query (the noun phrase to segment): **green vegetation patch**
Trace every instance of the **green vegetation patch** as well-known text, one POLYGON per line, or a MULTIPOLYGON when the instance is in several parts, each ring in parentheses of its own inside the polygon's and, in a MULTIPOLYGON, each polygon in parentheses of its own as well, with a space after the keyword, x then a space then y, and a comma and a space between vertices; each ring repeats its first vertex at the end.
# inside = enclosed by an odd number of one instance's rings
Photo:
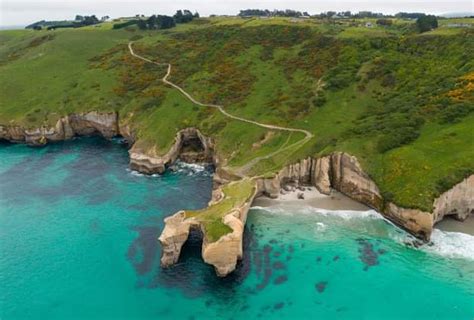
POLYGON ((448 27, 454 23, 472 24, 474 19, 440 19, 440 28, 419 34, 413 20, 397 19, 382 22, 375 19, 298 19, 278 17, 268 19, 215 18, 194 20, 167 30, 112 29, 113 23, 68 30, 40 31, 0 31, 0 124, 12 123, 30 127, 54 124, 58 117, 74 112, 99 111, 115 111, 134 129, 139 145, 160 155, 167 152, 178 130, 193 126, 214 139, 222 165, 237 172, 249 164, 247 175, 270 175, 288 164, 309 156, 321 156, 334 151, 345 151, 356 156, 387 198, 400 205, 431 211, 432 200, 449 186, 459 182, 474 169, 472 135, 474 103, 474 30, 466 27, 448 27), (194 105, 176 90, 161 83, 167 68, 145 62, 130 55, 126 45, 133 40, 135 52, 156 62, 169 62, 173 65, 170 80, 178 84, 201 102, 220 104, 231 114, 263 123, 305 129, 314 134, 314 138, 303 145, 294 145, 304 135, 272 130, 226 118, 217 109, 194 105))
POLYGON ((255 192, 256 185, 254 180, 249 178, 233 182, 223 187, 224 196, 222 200, 202 210, 190 211, 185 211, 186 218, 190 218, 192 217, 201 222, 204 227, 206 239, 210 242, 214 242, 232 231, 230 227, 223 223, 223 218, 235 208, 243 206, 247 202, 248 202, 255 192))

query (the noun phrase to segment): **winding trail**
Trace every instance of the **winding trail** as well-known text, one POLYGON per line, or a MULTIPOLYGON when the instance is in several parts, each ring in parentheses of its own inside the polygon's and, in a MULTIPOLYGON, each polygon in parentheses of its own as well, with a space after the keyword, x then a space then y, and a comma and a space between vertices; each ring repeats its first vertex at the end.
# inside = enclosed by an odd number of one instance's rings
POLYGON ((276 125, 266 124, 233 115, 227 112, 222 105, 210 104, 203 103, 197 100, 190 94, 182 88, 174 83, 168 80, 171 73, 172 65, 169 63, 162 63, 153 61, 135 53, 132 46, 133 42, 129 42, 128 47, 131 55, 146 62, 161 66, 167 66, 167 72, 161 80, 164 83, 178 90, 193 103, 200 106, 218 109, 220 113, 229 118, 235 120, 255 125, 261 127, 273 130, 291 132, 303 133, 306 137, 288 146, 283 145, 281 148, 267 155, 254 158, 245 165, 240 168, 238 174, 240 175, 244 175, 257 163, 262 160, 268 159, 286 150, 296 147, 295 151, 300 148, 308 141, 315 136, 307 130, 303 129, 278 126, 276 125))

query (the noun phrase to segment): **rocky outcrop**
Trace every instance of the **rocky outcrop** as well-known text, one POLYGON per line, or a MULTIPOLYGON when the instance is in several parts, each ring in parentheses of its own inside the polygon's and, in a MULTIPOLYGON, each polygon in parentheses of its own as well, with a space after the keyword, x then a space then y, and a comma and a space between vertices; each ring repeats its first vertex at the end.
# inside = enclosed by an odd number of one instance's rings
POLYGON ((223 277, 235 270, 238 260, 241 260, 243 256, 243 236, 245 225, 247 218, 248 211, 255 196, 255 193, 250 199, 241 206, 232 209, 223 219, 223 223, 229 226, 233 231, 223 236, 214 242, 208 242, 205 237, 203 243, 202 255, 205 262, 214 266, 215 269, 218 276, 223 277))
POLYGON ((429 241, 432 232, 433 226, 433 216, 431 213, 422 211, 417 209, 412 209, 402 208, 390 202, 389 202, 381 213, 387 218, 399 226, 408 231, 412 234, 421 239, 425 241, 429 241))
POLYGON ((213 163, 214 147, 211 139, 206 137, 196 128, 189 128, 179 131, 176 136, 174 143, 165 155, 159 155, 155 148, 145 148, 136 143, 129 151, 130 159, 130 168, 146 174, 163 173, 166 169, 166 167, 174 162, 180 157, 187 162, 213 163))
POLYGON ((376 184, 363 170, 356 157, 342 152, 336 152, 330 155, 316 159, 308 158, 294 164, 289 165, 280 171, 272 178, 260 178, 257 183, 260 194, 276 198, 279 194, 280 190, 285 184, 304 185, 314 185, 321 193, 330 194, 331 188, 343 193, 349 197, 374 209, 396 224, 419 238, 428 241, 430 237, 434 224, 447 215, 454 215, 455 219, 464 220, 470 214, 474 212, 474 176, 471 176, 444 193, 433 202, 433 213, 425 212, 420 210, 400 207, 390 202, 385 202, 376 184))
POLYGON ((357 159, 346 153, 338 152, 331 155, 331 186, 335 189, 349 196, 353 199, 379 211, 382 211, 383 207, 383 201, 378 188, 374 182, 362 169, 357 159))
POLYGON ((329 195, 331 191, 331 157, 329 156, 316 159, 312 170, 312 183, 318 190, 320 192, 324 194, 329 195))
POLYGON ((40 146, 52 142, 67 140, 77 135, 88 135, 97 134, 109 139, 119 134, 118 119, 118 114, 114 112, 108 113, 100 113, 92 110, 92 112, 77 114, 72 114, 59 119, 53 127, 43 126, 39 128, 29 129, 21 127, 16 125, 0 126, 0 139, 16 142, 26 143, 33 146, 40 146))
POLYGON ((101 113, 94 111, 82 114, 73 114, 68 117, 70 126, 75 135, 84 136, 98 134, 102 136, 107 139, 111 139, 111 138, 120 134, 119 130, 118 119, 118 115, 116 112, 106 113, 101 113))
POLYGON ((441 221, 445 216, 452 215, 458 220, 463 221, 471 214, 474 214, 474 175, 472 175, 439 196, 434 202, 434 209, 433 214, 435 223, 441 221))
MULTIPOLYGON (((162 248, 161 266, 169 267, 178 262, 182 247, 188 238, 191 228, 199 228, 203 235, 202 254, 203 260, 214 267, 217 275, 223 277, 235 270, 238 260, 242 259, 243 253, 243 235, 248 211, 257 193, 255 187, 253 193, 244 201, 223 214, 222 222, 229 227, 233 231, 222 236, 215 241, 209 241, 205 228, 197 218, 193 217, 186 218, 186 211, 180 211, 173 215, 165 219, 165 227, 159 238, 162 248)), ((213 191, 213 198, 209 206, 216 204, 223 200, 225 196, 221 187, 213 191)))
POLYGON ((186 219, 184 211, 180 211, 169 217, 165 218, 165 227, 159 238, 162 248, 161 265, 164 267, 168 267, 177 263, 179 258, 182 247, 188 238, 191 227, 200 227, 199 223, 194 218, 186 219))

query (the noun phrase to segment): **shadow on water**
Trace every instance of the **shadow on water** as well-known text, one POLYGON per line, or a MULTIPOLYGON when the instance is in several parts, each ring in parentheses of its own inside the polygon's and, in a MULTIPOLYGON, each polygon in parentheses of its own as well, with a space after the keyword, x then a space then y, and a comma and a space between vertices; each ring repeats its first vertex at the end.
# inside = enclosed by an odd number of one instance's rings
MULTIPOLYGON (((213 267, 204 262, 201 255, 201 251, 203 239, 202 232, 198 229, 192 229, 189 237, 183 246, 180 258, 177 264, 169 268, 160 268, 161 247, 157 239, 161 231, 159 227, 143 227, 134 229, 139 235, 130 246, 127 257, 130 262, 134 267, 137 275, 137 286, 152 289, 163 287, 177 289, 184 295, 189 298, 212 297, 212 303, 224 306, 230 302, 235 303, 239 295, 236 295, 237 289, 244 281, 251 272, 251 252, 256 250, 257 245, 253 231, 249 228, 245 228, 244 243, 244 256, 233 273, 224 278, 217 277, 213 267)), ((254 290, 248 290, 249 295, 254 290)))

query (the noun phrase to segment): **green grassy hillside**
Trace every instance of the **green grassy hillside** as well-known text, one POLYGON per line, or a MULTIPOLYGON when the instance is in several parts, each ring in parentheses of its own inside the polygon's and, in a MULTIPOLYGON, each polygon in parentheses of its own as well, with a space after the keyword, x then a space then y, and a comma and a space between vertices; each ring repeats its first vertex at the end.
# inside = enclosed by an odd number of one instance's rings
POLYGON ((142 31, 132 28, 113 30, 110 23, 85 28, 50 31, 0 31, 0 124, 15 123, 30 127, 54 123, 59 116, 78 111, 115 110, 137 130, 139 144, 165 152, 172 142, 176 131, 194 125, 216 139, 218 152, 228 167, 237 169, 254 158, 265 155, 298 141, 304 134, 276 132, 225 118, 214 109, 198 107, 187 100, 178 91, 162 84, 160 80, 166 69, 131 57, 126 44, 133 40, 136 53, 153 60, 173 63, 171 79, 203 102, 222 104, 229 113, 264 123, 307 129, 316 136, 301 148, 290 148, 269 159, 257 163, 251 170, 252 174, 268 174, 303 157, 323 155, 338 150, 356 155, 387 198, 403 206, 430 210, 435 197, 474 171, 474 30, 470 28, 450 28, 444 20, 439 29, 422 34, 413 33, 410 21, 395 20, 392 26, 366 28, 364 20, 330 22, 319 20, 213 18, 201 19, 164 31, 142 31))

